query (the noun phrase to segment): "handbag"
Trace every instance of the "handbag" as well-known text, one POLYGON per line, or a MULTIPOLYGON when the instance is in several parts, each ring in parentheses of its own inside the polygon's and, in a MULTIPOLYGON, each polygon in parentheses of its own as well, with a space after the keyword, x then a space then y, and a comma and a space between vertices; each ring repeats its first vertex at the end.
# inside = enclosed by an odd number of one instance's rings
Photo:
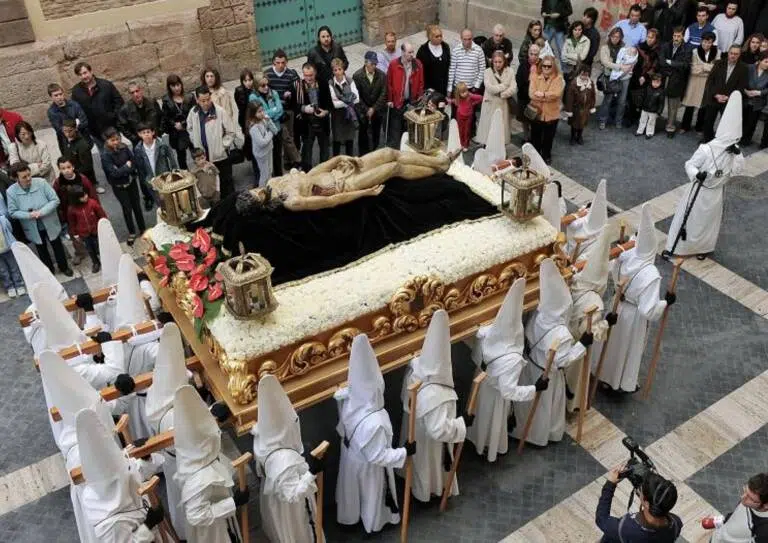
POLYGON ((234 147, 226 151, 229 159, 232 164, 235 165, 243 163, 245 160, 245 154, 242 149, 234 147))
POLYGON ((523 114, 526 119, 530 121, 534 121, 537 119, 541 112, 539 108, 531 103, 528 103, 525 108, 523 114))
POLYGON ((620 79, 611 80, 607 74, 603 73, 598 78, 597 84, 598 90, 600 90, 605 94, 617 94, 621 92, 622 87, 622 83, 620 79))

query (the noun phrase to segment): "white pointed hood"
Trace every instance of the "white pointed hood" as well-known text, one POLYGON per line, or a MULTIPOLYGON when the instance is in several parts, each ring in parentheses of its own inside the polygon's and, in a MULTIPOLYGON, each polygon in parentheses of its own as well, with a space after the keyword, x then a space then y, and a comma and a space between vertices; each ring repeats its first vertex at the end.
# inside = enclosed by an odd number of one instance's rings
POLYGON ((483 362, 488 363, 500 357, 513 352, 522 354, 524 343, 524 330, 522 319, 526 282, 525 278, 518 278, 507 293, 492 324, 481 328, 478 332, 476 341, 477 349, 473 353, 476 363, 483 362))
POLYGON ((141 507, 141 499, 137 493, 140 482, 137 472, 131 470, 130 462, 124 452, 116 442, 111 431, 103 424, 96 413, 90 409, 83 409, 76 414, 76 431, 82 470, 85 481, 81 497, 84 512, 90 524, 94 525, 118 513, 131 511, 141 507))
POLYGON ((542 213, 545 219, 559 232, 561 231, 561 221, 562 217, 557 186, 553 183, 548 183, 545 188, 542 199, 542 213))
POLYGON ((344 402, 341 417, 348 438, 352 433, 362 419, 374 412, 384 408, 384 395, 385 383, 376 357, 369 340, 365 334, 360 334, 353 339, 350 356, 348 375, 348 385, 349 391, 348 400, 344 402))
POLYGON ((453 388, 454 384, 452 370, 449 319, 447 312, 441 309, 434 313, 426 333, 423 346, 420 354, 410 362, 414 376, 425 384, 430 383, 438 383, 453 388))
POLYGON ((175 391, 188 383, 183 346, 180 332, 178 326, 174 323, 168 323, 163 327, 159 341, 158 351, 154 368, 152 385, 147 392, 145 408, 147 420, 156 432, 162 418, 173 405, 175 391))
POLYGON ((446 152, 450 153, 461 149, 460 135, 457 120, 452 118, 449 124, 448 139, 446 150, 446 152))
POLYGON ((599 183, 593 200, 587 215, 583 230, 583 237, 592 237, 597 235, 604 227, 607 222, 608 217, 607 212, 606 179, 601 179, 599 183))
POLYGON ((258 420, 253 429, 254 441, 254 455, 263 460, 272 452, 277 449, 284 448, 292 449, 301 454, 303 450, 299 418, 288 397, 278 380, 272 375, 266 375, 259 381, 257 394, 258 410, 258 420))
POLYGON ((529 168, 534 171, 544 176, 546 180, 550 180, 552 176, 551 170, 544 160, 531 143, 525 143, 522 147, 522 152, 523 156, 528 158, 529 162, 529 168))
POLYGON ((712 147, 719 162, 720 161, 718 155, 731 145, 739 142, 742 135, 742 94, 738 91, 734 91, 730 96, 727 102, 719 123, 714 140, 710 141, 708 145, 712 147))
POLYGON ((539 270, 539 278, 540 298, 536 318, 537 323, 547 329, 567 322, 569 312, 572 305, 572 299, 569 289, 556 265, 549 257, 541 262, 539 270))
POLYGON ((53 298, 63 301, 68 298, 67 294, 64 288, 52 273, 32 251, 28 246, 17 241, 11 244, 11 248, 14 257, 19 267, 23 279, 33 303, 35 303, 31 289, 35 284, 44 282, 50 285, 53 298))
POLYGON ((117 299, 115 318, 115 329, 126 328, 140 323, 148 319, 142 291, 140 287, 136 272, 135 264, 129 255, 124 254, 120 257, 119 266, 119 271, 117 299))
POLYGON ((221 440, 220 431, 215 419, 198 393, 192 386, 186 385, 176 389, 174 397, 174 445, 177 458, 177 475, 183 479, 196 473, 213 462, 219 457, 221 450, 221 440))
POLYGON ((610 243, 609 234, 607 229, 603 229, 594 245, 590 251, 589 257, 583 269, 574 276, 571 288, 575 298, 581 293, 588 291, 593 291, 601 295, 604 293, 607 286, 609 271, 609 265, 610 243))
POLYGON ((33 285, 31 289, 32 297, 36 302, 36 310, 46 332, 47 347, 55 351, 88 341, 88 338, 75 322, 70 314, 58 298, 49 282, 42 282, 33 285))
POLYGON ((106 287, 118 284, 119 272, 119 265, 123 251, 116 235, 110 221, 107 219, 103 218, 98 221, 98 238, 100 258, 102 266, 101 272, 102 286, 106 287))

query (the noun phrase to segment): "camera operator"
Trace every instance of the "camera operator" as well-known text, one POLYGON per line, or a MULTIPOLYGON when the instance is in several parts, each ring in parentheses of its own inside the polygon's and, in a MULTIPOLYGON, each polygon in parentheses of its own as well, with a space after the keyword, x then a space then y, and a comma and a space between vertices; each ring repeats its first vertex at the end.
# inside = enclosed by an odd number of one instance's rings
POLYGON ((711 543, 768 543, 768 473, 760 473, 750 478, 743 489, 740 503, 733 512, 728 516, 723 524, 717 528, 711 539, 711 543))
POLYGON ((670 513, 677 500, 677 491, 674 484, 653 472, 647 474, 644 478, 638 495, 640 499, 640 512, 633 514, 628 513, 620 518, 610 516, 611 505, 617 484, 621 481, 624 463, 608 473, 596 511, 596 525, 604 533, 600 543, 639 543, 643 542, 666 543, 673 543, 680 535, 683 523, 677 515, 670 513))

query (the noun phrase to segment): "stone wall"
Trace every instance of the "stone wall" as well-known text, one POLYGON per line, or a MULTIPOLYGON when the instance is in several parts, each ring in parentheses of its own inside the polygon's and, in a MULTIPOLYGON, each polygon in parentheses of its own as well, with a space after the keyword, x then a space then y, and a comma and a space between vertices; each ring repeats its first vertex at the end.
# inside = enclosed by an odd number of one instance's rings
POLYGON ((205 61, 218 66, 224 80, 237 79, 241 70, 246 67, 256 71, 260 65, 260 57, 256 33, 252 0, 211 0, 210 6, 198 9, 200 26, 204 39, 212 44, 211 50, 206 52, 205 61))
POLYGON ((424 30, 426 25, 438 22, 438 7, 441 0, 362 0, 364 13, 363 30, 364 42, 371 44, 383 43, 384 34, 390 31, 394 32, 399 36, 406 36, 424 30))
POLYGON ((29 20, 23 0, 0 0, 0 47, 4 47, 17 44, 31 42, 35 39, 31 24, 29 20))
POLYGON ((40 5, 46 20, 53 20, 89 13, 150 2, 154 0, 40 0, 40 5))

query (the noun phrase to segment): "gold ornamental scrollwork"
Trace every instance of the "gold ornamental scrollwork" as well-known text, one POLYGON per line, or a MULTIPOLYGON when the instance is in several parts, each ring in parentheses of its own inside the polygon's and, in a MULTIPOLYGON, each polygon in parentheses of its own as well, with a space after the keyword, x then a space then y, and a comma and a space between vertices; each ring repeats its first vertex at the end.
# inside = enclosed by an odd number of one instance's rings
POLYGON ((355 336, 359 335, 362 332, 358 329, 353 327, 348 327, 337 332, 332 336, 328 342, 327 358, 331 358, 342 355, 351 350, 352 342, 355 336))

